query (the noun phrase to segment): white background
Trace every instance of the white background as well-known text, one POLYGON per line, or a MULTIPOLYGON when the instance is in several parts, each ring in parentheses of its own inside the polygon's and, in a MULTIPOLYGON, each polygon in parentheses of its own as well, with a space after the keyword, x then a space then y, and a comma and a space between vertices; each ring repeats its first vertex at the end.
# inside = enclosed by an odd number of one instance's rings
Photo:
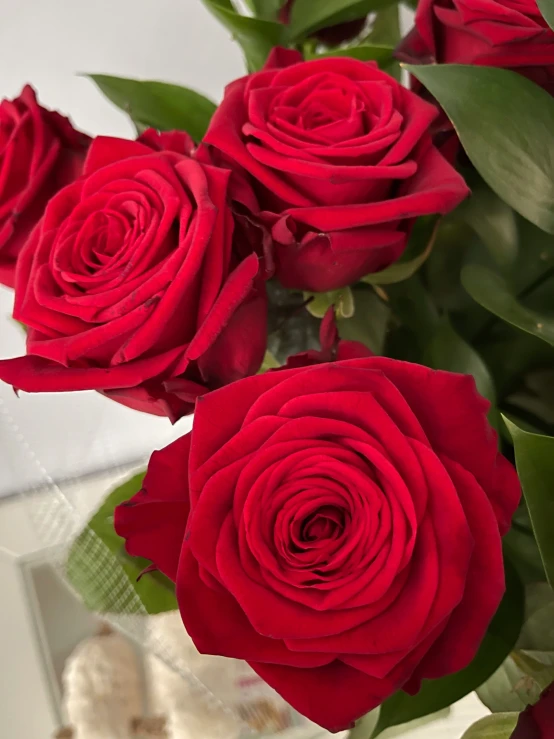
MULTIPOLYGON (((174 82, 195 88, 218 101, 227 82, 243 74, 241 53, 228 34, 209 14, 199 0, 0 0, 0 98, 17 96, 25 82, 33 83, 42 103, 69 115, 76 126, 93 135, 102 134, 132 136, 133 132, 126 116, 108 102, 91 82, 78 74, 93 72, 174 82)), ((168 421, 134 412, 94 393, 76 393, 69 395, 38 395, 15 397, 11 388, 0 383, 0 496, 44 481, 45 473, 57 478, 85 473, 135 458, 166 442, 174 432, 168 421)), ((23 354, 23 336, 19 327, 10 322, 11 292, 0 287, 0 358, 23 354)))

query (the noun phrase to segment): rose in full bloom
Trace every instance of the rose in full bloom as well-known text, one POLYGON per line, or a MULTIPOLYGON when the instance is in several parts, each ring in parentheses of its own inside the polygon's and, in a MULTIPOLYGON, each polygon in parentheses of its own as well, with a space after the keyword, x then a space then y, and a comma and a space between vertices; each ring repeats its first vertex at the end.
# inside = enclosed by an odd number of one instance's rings
POLYGON ((473 659, 506 588, 501 543, 521 494, 514 467, 498 453, 496 435, 487 420, 488 403, 478 394, 472 378, 385 358, 370 357, 266 373, 239 381, 198 400, 192 433, 152 456, 142 492, 116 510, 115 525, 131 554, 146 557, 174 581, 184 625, 200 652, 243 659, 301 713, 330 730, 344 729, 399 688, 416 693, 423 678, 437 678, 464 668, 473 659))
MULTIPOLYGON (((338 46, 345 42, 350 41, 360 34, 364 28, 366 24, 367 13, 358 18, 348 21, 325 27, 320 29, 313 34, 319 41, 330 47, 338 46)), ((289 24, 291 13, 295 0, 287 0, 279 12, 279 19, 282 23, 289 24)))
MULTIPOLYGON (((215 163, 226 165, 248 178, 256 195, 260 210, 250 215, 270 233, 275 251, 277 277, 285 287, 321 292, 340 288, 391 264, 403 253, 415 217, 427 214, 444 213, 454 208, 469 192, 463 179, 433 146, 428 130, 438 111, 402 86, 374 64, 347 58, 328 58, 304 62, 299 52, 275 49, 263 71, 241 78, 227 87, 223 102, 214 116, 204 141, 215 163)), ((240 213, 252 209, 239 192, 234 194, 236 211, 240 213)))
POLYGON ((90 148, 82 177, 55 195, 21 253, 16 276, 15 318, 28 327, 27 356, 0 361, 0 378, 20 390, 35 392, 95 389, 135 409, 177 418, 192 410, 195 396, 258 370, 266 347, 266 299, 258 257, 252 252, 242 260, 234 246, 235 227, 227 199, 230 172, 197 162, 190 155, 194 146, 187 134, 146 132, 139 142, 113 138, 96 138, 90 148))
POLYGON ((554 684, 552 684, 541 696, 538 702, 534 706, 529 706, 524 712, 520 714, 516 728, 512 734, 511 739, 552 739, 554 736, 554 684))
POLYGON ((49 199, 63 186, 74 180, 80 173, 90 140, 88 136, 75 130, 68 119, 39 105, 33 88, 27 84, 17 99, 0 101, 0 282, 13 288, 18 255, 29 233, 40 218, 49 199))
POLYGON ((554 34, 540 13, 536 0, 473 0, 469 3, 462 0, 421 0, 417 9, 415 27, 401 43, 397 51, 397 58, 413 63, 456 63, 482 65, 504 68, 519 72, 554 95, 554 34))

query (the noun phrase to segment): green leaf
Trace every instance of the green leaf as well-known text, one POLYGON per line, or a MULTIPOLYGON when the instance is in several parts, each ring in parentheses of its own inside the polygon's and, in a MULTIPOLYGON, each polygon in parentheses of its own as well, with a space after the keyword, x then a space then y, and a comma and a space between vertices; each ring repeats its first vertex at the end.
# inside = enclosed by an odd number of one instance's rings
POLYGON ((527 587, 526 593, 525 621, 516 648, 494 674, 481 686, 477 689, 477 694, 486 707, 493 712, 512 711, 523 711, 527 705, 535 703, 544 689, 554 680, 554 593, 546 583, 537 583, 527 587))
POLYGON ((553 0, 537 0, 537 4, 541 13, 548 24, 550 28, 554 30, 554 4, 553 0))
POLYGON ((427 233, 422 237, 416 230, 410 240, 409 244, 400 260, 380 272, 373 273, 363 277, 361 281, 368 284, 377 285, 387 285, 401 282, 410 278, 424 263, 430 255, 434 245, 438 227, 438 221, 435 221, 431 233, 427 233))
POLYGON ((255 15, 259 18, 272 21, 277 20, 279 12, 285 3, 285 0, 249 0, 248 3, 255 15))
POLYGON ((372 737, 375 737, 386 729, 436 712, 462 698, 480 686, 496 670, 513 648, 517 640, 523 620, 524 598, 522 584, 511 566, 506 566, 507 591, 475 658, 467 668, 455 674, 436 680, 425 680, 419 693, 413 697, 399 691, 382 704, 378 725, 372 737))
MULTIPOLYGON (((512 526, 503 539, 503 546, 505 554, 516 569, 520 577, 524 583, 542 583, 545 579, 544 567, 542 561, 534 535, 527 507, 523 500, 512 520, 512 526)), ((537 433, 535 428, 525 428, 523 421, 510 415, 508 420, 525 429, 537 433)), ((512 440, 506 425, 502 422, 501 431, 508 437, 507 441, 511 444, 512 440)))
POLYGON ((519 713, 504 713, 485 717, 477 722, 464 733, 462 739, 509 739, 514 731, 519 717, 519 713))
POLYGON ((257 374, 262 374, 268 370, 280 368, 281 365, 279 363, 272 353, 268 349, 265 353, 262 365, 257 374))
POLYGON ((96 74, 88 75, 112 103, 127 113, 140 130, 150 127, 163 131, 176 129, 187 131, 193 139, 200 142, 217 107, 213 102, 193 90, 175 85, 154 81, 143 81, 96 74))
POLYGON ((379 65, 386 65, 392 61, 392 53, 395 47, 388 45, 379 45, 375 44, 369 45, 364 44, 359 46, 333 49, 322 53, 313 52, 306 55, 306 59, 315 59, 335 57, 347 57, 357 59, 363 61, 377 61, 379 65))
POLYGON ((371 30, 366 39, 373 44, 382 44, 391 45, 395 48, 401 37, 399 7, 395 2, 379 10, 372 24, 371 30))
POLYGON ((352 318, 337 318, 337 325, 340 337, 347 340, 358 341, 364 344, 376 354, 382 354, 390 316, 389 307, 370 289, 361 287, 352 288, 355 310, 352 318))
MULTIPOLYGON (((419 273, 402 282, 389 285, 386 291, 394 317, 400 323, 401 327, 409 331, 411 340, 416 344, 419 356, 411 357, 409 361, 421 361, 424 352, 429 342, 429 337, 433 335, 439 324, 439 315, 435 304, 424 287, 419 273)), ((408 359, 408 357, 401 355, 395 358, 408 359)))
POLYGON ((429 343, 426 354, 426 364, 435 369, 440 369, 463 374, 473 375, 479 393, 489 400, 494 407, 496 403, 496 394, 493 380, 486 365, 476 350, 461 338, 454 330, 447 319, 443 319, 437 327, 429 343))
POLYGON ((483 178, 502 199, 525 217, 549 233, 554 233, 554 158, 548 154, 554 149, 554 101, 549 94, 522 76, 508 70, 484 67, 456 65, 436 65, 420 66, 406 65, 407 69, 419 79, 442 106, 451 120, 470 159, 483 178))
POLYGON ((297 39, 304 37, 324 27, 332 26, 341 23, 359 19, 380 8, 390 4, 394 0, 295 0, 292 8, 289 27, 292 38, 297 39))
POLYGON ((331 306, 335 306, 335 313, 338 318, 351 318, 354 314, 355 308, 353 295, 350 287, 346 287, 338 290, 321 293, 304 292, 304 300, 310 300, 306 307, 308 311, 312 316, 322 319, 325 315, 331 306))
POLYGON ((125 552, 123 539, 116 534, 113 522, 114 512, 117 505, 129 499, 140 490, 145 473, 141 472, 117 487, 109 494, 72 545, 66 563, 66 574, 70 582, 81 596, 86 606, 93 611, 107 613, 117 613, 144 612, 153 614, 178 609, 173 585, 163 574, 157 572, 151 573, 136 581, 151 563, 143 559, 132 557, 125 552))
POLYGON ((518 254, 518 229, 514 211, 489 188, 484 182, 472 187, 472 194, 470 198, 463 202, 456 212, 467 223, 473 228, 487 248, 495 261, 501 268, 508 268, 514 264, 518 254))
POLYGON ((516 465, 536 539, 549 583, 554 587, 554 437, 542 436, 524 431, 505 418, 506 423, 514 441, 516 465))
POLYGON ((461 276, 463 286, 474 300, 496 316, 524 331, 533 335, 554 346, 554 317, 544 316, 522 305, 512 293, 505 279, 488 268, 477 265, 468 265, 463 268, 461 276))
POLYGON ((233 7, 229 0, 201 0, 204 4, 217 19, 226 27, 241 46, 243 50, 249 71, 257 71, 263 67, 272 48, 276 46, 287 45, 286 41, 288 32, 288 27, 281 23, 244 16, 240 15, 233 7))

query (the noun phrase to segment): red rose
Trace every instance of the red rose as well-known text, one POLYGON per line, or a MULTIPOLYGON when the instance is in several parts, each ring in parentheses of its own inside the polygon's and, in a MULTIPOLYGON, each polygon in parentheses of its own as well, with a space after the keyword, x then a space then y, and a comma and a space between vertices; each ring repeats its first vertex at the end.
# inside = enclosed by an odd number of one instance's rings
POLYGON ((399 59, 413 63, 456 63, 482 65, 505 68, 519 72, 554 94, 554 33, 549 27, 539 11, 536 0, 453 0, 422 0, 418 5, 415 28, 401 43, 396 54, 399 59))
POLYGON ((15 276, 15 268, 18 255, 29 233, 40 218, 48 201, 60 188, 74 180, 80 173, 90 138, 74 129, 68 119, 39 105, 33 88, 27 85, 19 97, 12 101, 4 100, 0 102, 0 282, 13 288, 15 276))
MULTIPOLYGON (((346 58, 332 58, 303 62, 300 53, 275 48, 264 70, 231 83, 203 141, 210 146, 214 160, 248 175, 261 209, 252 215, 270 231, 275 247, 277 276, 285 287, 321 292, 340 288, 389 265, 403 253, 414 218, 423 214, 444 213, 454 208, 469 192, 464 181, 433 147, 428 130, 438 111, 406 89, 374 64, 346 58)), ((249 206, 235 193, 236 207, 241 212, 249 206)))
POLYGON ((516 728, 512 734, 511 739, 554 739, 554 683, 541 695, 540 700, 534 705, 527 708, 524 712, 520 714, 516 728))
MULTIPOLYGON (((288 357, 284 368, 288 369, 309 366, 329 362, 373 356, 373 354, 362 342, 340 339, 335 320, 334 309, 332 305, 327 311, 321 323, 319 336, 321 349, 318 351, 313 349, 288 357)), ((281 367, 272 371, 281 371, 281 367)))
MULTIPOLYGON (((361 33, 366 25, 367 13, 362 17, 323 28, 320 29, 313 34, 318 40, 330 47, 338 46, 343 43, 350 41, 361 33)), ((295 0, 287 0, 281 9, 279 15, 279 19, 283 24, 288 24, 290 20, 291 11, 295 0)))
POLYGON ((258 371, 266 346, 266 291, 259 279, 259 259, 253 252, 241 262, 233 248, 234 222, 226 200, 230 172, 199 163, 187 155, 194 146, 186 133, 159 134, 149 131, 137 142, 114 138, 97 138, 91 145, 82 178, 62 190, 48 204, 45 214, 21 253, 16 276, 15 317, 28 327, 27 356, 0 362, 0 378, 21 390, 32 392, 96 389, 130 407, 175 419, 192 410, 197 394, 258 371))
POLYGON ((472 378, 384 358, 371 357, 264 374, 245 379, 198 399, 192 433, 152 456, 142 493, 116 510, 115 524, 130 553, 149 558, 174 581, 185 627, 201 652, 244 659, 297 710, 330 730, 344 729, 399 688, 416 693, 423 678, 435 678, 463 669, 473 658, 502 597, 505 586, 501 544, 521 495, 514 467, 497 452, 497 437, 485 418, 489 404, 478 395, 472 378))

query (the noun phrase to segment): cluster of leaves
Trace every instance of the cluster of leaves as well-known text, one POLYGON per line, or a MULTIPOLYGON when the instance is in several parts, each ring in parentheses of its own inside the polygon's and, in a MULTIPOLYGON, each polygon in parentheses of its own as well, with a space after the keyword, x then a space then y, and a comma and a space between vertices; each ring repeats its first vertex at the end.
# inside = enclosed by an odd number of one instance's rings
MULTIPOLYGON (((375 353, 473 375, 481 393, 491 401, 490 417, 506 455, 515 460, 524 491, 524 501, 504 542, 508 591, 475 660, 464 672, 425 684, 416 697, 398 693, 385 702, 378 713, 361 721, 353 733, 361 739, 442 709, 474 690, 494 714, 471 728, 465 739, 510 736, 518 715, 554 677, 554 593, 554 323, 554 160, 548 153, 554 149, 554 99, 526 79, 507 70, 455 65, 411 66, 408 71, 422 82, 450 117, 467 157, 465 174, 474 195, 445 219, 425 218, 416 223, 407 252, 398 263, 350 287, 327 294, 294 294, 272 285, 270 291, 275 322, 264 367, 277 366, 285 355, 316 345, 319 319, 334 304, 341 337, 365 342, 375 353)), ((278 20, 284 0, 246 0, 250 13, 244 14, 229 0, 201 0, 242 46, 248 70, 260 69, 273 45, 298 47, 308 59, 338 54, 377 62, 392 74, 400 74, 391 52, 399 38, 399 3, 389 0, 295 0, 287 26, 278 20), (326 48, 315 36, 319 30, 368 15, 368 22, 358 37, 342 48, 326 48)), ((208 125, 216 105, 194 91, 168 84, 95 75, 91 77, 111 101, 127 112, 139 130, 149 125, 162 130, 180 128, 200 140, 208 125)), ((113 507, 141 487, 138 476, 109 496, 88 527, 104 543, 128 588, 137 593, 148 613, 175 608, 174 596, 162 578, 135 579, 145 564, 128 559, 112 526, 113 507)), ((68 564, 68 576, 95 610, 113 611, 114 602, 84 586, 79 558, 85 545, 84 534, 73 545, 68 564)), ((550 24, 554 15, 554 0, 541 0, 540 7, 550 24)))

